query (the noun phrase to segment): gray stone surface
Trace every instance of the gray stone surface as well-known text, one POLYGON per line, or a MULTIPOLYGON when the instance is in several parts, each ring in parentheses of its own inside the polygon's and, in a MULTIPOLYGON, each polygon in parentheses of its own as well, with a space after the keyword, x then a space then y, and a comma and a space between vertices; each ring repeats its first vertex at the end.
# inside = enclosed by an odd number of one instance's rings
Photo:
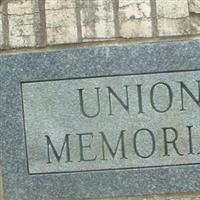
MULTIPOLYGON (((0 128, 1 132, 0 145, 0 156, 3 176, 4 196, 4 200, 26 200, 30 199, 45 200, 51 200, 76 197, 96 197, 149 194, 156 194, 176 192, 185 192, 200 191, 200 169, 199 165, 191 165, 139 169, 117 170, 85 172, 51 174, 29 175, 27 165, 24 133, 21 90, 20 83, 26 81, 51 80, 84 77, 142 73, 170 71, 200 70, 200 41, 182 41, 176 42, 149 44, 129 46, 117 46, 75 49, 68 49, 54 52, 32 53, 13 55, 2 55, 0 58, 0 89, 1 93, 0 98, 0 128)), ((183 75, 183 79, 187 79, 187 75, 183 75)), ((198 72, 194 77, 198 76, 198 72)))
POLYGON ((123 169, 174 165, 193 164, 200 163, 200 155, 199 116, 198 93, 200 88, 198 82, 200 75, 200 71, 185 71, 183 72, 175 72, 118 76, 50 81, 32 82, 22 83, 22 87, 25 127, 28 166, 30 174, 69 172, 78 172, 110 169, 123 169))

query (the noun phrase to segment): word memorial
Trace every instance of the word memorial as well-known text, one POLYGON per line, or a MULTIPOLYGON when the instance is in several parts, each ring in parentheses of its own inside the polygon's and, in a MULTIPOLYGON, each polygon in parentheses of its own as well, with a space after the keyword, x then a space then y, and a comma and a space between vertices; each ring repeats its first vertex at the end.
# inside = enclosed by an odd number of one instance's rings
POLYGON ((61 172, 71 172, 101 170, 138 168, 164 166, 194 164, 200 163, 200 71, 189 71, 187 72, 174 72, 98 77, 37 82, 26 82, 22 83, 22 93, 23 99, 26 143, 29 174, 61 172))

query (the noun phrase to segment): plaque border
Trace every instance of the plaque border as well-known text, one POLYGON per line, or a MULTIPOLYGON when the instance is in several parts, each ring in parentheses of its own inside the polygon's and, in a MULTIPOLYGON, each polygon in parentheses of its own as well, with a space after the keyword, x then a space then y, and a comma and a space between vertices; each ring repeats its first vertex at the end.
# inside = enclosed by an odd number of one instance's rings
POLYGON ((30 81, 20 81, 21 98, 22 104, 22 114, 23 120, 24 138, 25 144, 26 158, 28 175, 33 175, 58 174, 62 174, 81 173, 93 172, 112 171, 133 170, 143 169, 147 169, 160 168, 168 167, 187 166, 191 166, 200 165, 200 163, 191 163, 168 165, 157 165, 153 166, 135 167, 113 168, 105 169, 96 169, 88 170, 62 171, 42 172, 32 173, 30 172, 30 168, 28 156, 27 136, 26 132, 25 119, 24 103, 23 96, 23 92, 22 85, 28 83, 50 82, 61 81, 71 80, 86 79, 99 78, 118 77, 135 76, 146 75, 165 74, 179 73, 200 71, 200 69, 186 69, 184 70, 174 70, 155 72, 151 72, 135 73, 119 74, 109 75, 93 76, 77 77, 58 79, 36 80, 30 81))

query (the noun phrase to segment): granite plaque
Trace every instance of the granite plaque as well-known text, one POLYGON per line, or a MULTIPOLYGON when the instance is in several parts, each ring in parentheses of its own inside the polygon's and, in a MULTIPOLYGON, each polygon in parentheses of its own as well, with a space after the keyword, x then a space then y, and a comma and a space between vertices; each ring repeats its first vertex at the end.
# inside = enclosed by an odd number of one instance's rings
POLYGON ((187 72, 172 72, 102 77, 85 78, 51 81, 32 82, 22 83, 22 88, 24 112, 27 155, 28 166, 30 174, 57 172, 78 172, 94 170, 136 168, 200 163, 200 88, 200 71, 189 71, 187 72))
POLYGON ((2 176, 4 200, 27 200, 31 199, 44 200, 61 200, 75 198, 96 198, 167 193, 200 191, 200 101, 200 41, 186 41, 133 45, 109 46, 103 46, 87 48, 71 48, 54 51, 0 55, 0 161, 2 176))

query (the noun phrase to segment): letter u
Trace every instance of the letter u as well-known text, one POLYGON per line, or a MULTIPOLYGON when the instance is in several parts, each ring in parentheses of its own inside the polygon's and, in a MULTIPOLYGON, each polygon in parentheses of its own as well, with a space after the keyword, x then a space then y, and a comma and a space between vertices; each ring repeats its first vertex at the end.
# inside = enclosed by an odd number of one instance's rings
POLYGON ((79 93, 80 104, 80 108, 81 112, 85 117, 90 118, 94 118, 99 115, 100 111, 100 103, 99 92, 99 88, 95 88, 97 93, 97 111, 94 115, 90 115, 86 113, 84 107, 83 92, 84 89, 78 89, 79 93))

